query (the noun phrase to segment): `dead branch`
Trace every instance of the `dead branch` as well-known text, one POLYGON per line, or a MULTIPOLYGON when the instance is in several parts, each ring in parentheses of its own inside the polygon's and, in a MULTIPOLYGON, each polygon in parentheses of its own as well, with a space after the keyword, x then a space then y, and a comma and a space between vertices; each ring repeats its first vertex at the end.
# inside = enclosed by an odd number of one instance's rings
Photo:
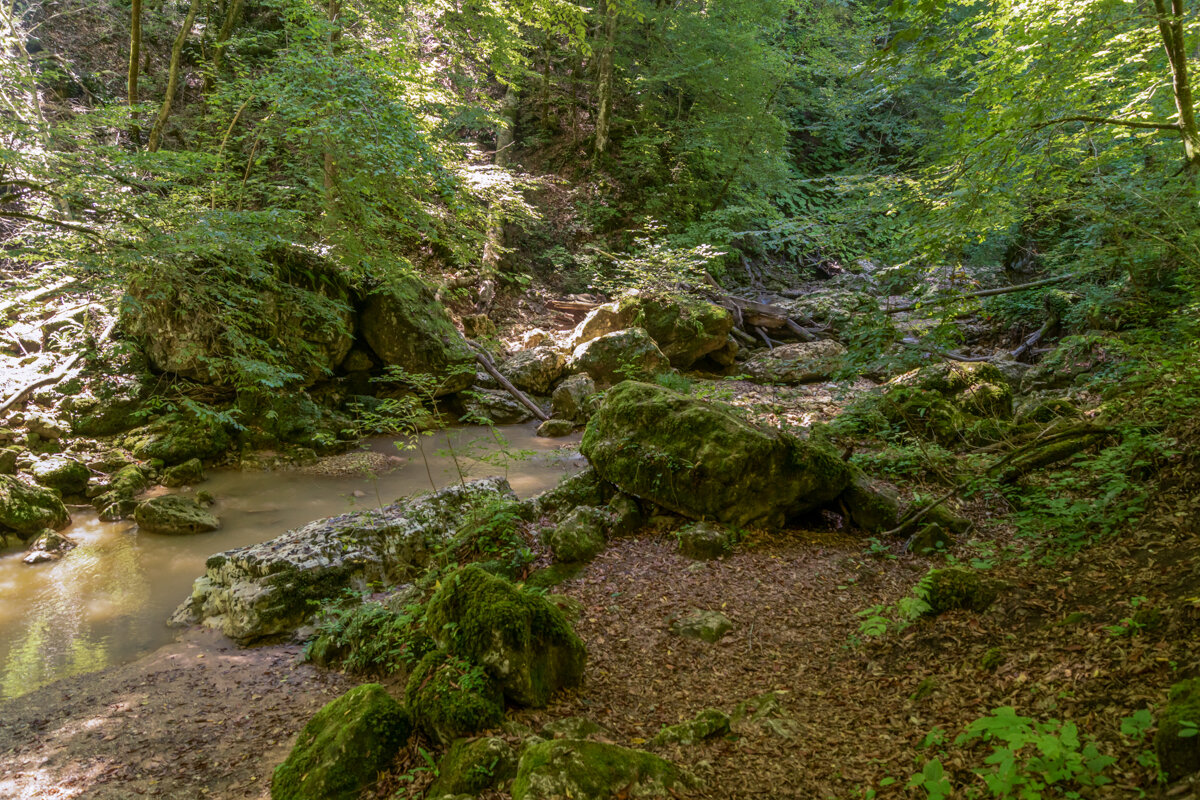
POLYGON ((535 403, 527 396, 519 390, 505 377, 500 373, 490 358, 476 344, 468 342, 474 352, 476 360, 500 385, 534 414, 539 420, 546 421, 551 418, 535 403))
POLYGON ((912 311, 925 306, 938 305, 963 299, 982 298, 1001 295, 1060 283, 1077 278, 1078 274, 1073 273, 1023 284, 945 296, 927 301, 892 308, 884 309, 885 314, 894 314, 912 311))
MULTIPOLYGON (((4 414, 13 406, 24 399, 32 391, 43 386, 59 383, 85 354, 86 350, 81 350, 72 356, 54 373, 29 383, 18 390, 0 405, 0 415, 4 414)), ((101 334, 96 341, 100 343, 106 340, 110 335, 116 323, 115 318, 101 334)))

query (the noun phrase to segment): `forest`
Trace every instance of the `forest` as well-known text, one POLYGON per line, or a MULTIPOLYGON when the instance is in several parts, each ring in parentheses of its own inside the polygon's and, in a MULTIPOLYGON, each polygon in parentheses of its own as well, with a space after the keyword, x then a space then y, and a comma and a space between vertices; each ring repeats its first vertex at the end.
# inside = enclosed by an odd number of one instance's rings
POLYGON ((1200 785, 1200 460, 1200 134, 1192 85, 1200 51, 1200 11, 1178 0, 299 0, 0 0, 0 798, 214 798, 447 800, 1189 798, 1200 785))

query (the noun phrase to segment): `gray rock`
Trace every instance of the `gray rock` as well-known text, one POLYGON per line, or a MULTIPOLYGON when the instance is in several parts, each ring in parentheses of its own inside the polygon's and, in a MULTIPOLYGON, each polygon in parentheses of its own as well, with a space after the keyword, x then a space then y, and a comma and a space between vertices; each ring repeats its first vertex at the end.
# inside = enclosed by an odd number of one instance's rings
POLYGON ((656 747, 668 744, 676 744, 689 745, 730 733, 730 716, 716 709, 707 709, 700 712, 691 720, 674 725, 665 727, 651 740, 650 745, 656 747))
POLYGON ((498 366, 498 371, 518 389, 524 392, 537 395, 546 395, 564 374, 567 362, 565 356, 550 347, 543 346, 519 352, 498 366))
POLYGON ((640 328, 631 328, 610 333, 578 346, 572 354, 571 371, 587 373, 599 386, 607 386, 626 380, 647 380, 671 368, 668 360, 645 330, 640 328))
POLYGON ((683 796, 698 785, 696 779, 664 759, 643 751, 625 748, 612 744, 583 740, 561 739, 531 744, 523 751, 511 792, 513 800, 610 800, 615 797, 639 798, 643 800, 683 796))
POLYGON ((188 535, 212 531, 220 528, 220 519, 207 510, 194 499, 180 495, 165 495, 149 499, 139 504, 134 513, 134 518, 140 529, 148 532, 169 535, 188 535))
POLYGON ((580 423, 586 422, 596 405, 597 389, 595 382, 588 374, 580 373, 567 378, 556 387, 551 397, 551 411, 556 417, 580 423))
POLYGON ((775 347, 771 350, 757 353, 743 364, 740 370, 758 382, 792 385, 809 383, 827 380, 842 367, 847 351, 841 344, 831 340, 821 340, 814 342, 803 342, 775 347))
POLYGON ((59 560, 65 553, 77 547, 76 543, 64 535, 49 529, 46 529, 36 536, 27 549, 27 553, 22 560, 25 564, 34 565, 59 560))
POLYGON ((577 425, 569 420, 559 419, 550 419, 540 424, 537 430, 537 436, 545 438, 560 438, 570 435, 575 429, 577 425))
POLYGON ((574 509, 556 526, 543 533, 543 540, 552 551, 557 562, 574 563, 589 561, 605 548, 606 542, 606 530, 610 522, 609 514, 603 509, 586 506, 581 506, 574 509))
POLYGON ((473 389, 463 393, 463 408, 471 418, 489 420, 496 424, 518 424, 534 418, 532 412, 523 404, 506 391, 500 390, 473 389))
POLYGON ((736 542, 736 535, 726 527, 714 523, 701 521, 689 524, 676 532, 680 552, 691 558, 705 560, 719 558, 729 554, 736 542))
POLYGON ((15 531, 20 538, 27 539, 46 528, 60 530, 68 525, 71 519, 65 506, 55 491, 28 483, 15 476, 0 475, 0 528, 15 531))
POLYGON ((26 426, 30 432, 36 434, 46 440, 57 440, 69 436, 70 428, 66 423, 44 414, 31 414, 26 421, 26 426))
POLYGON ((677 635, 710 643, 715 643, 725 636, 734 626, 731 620, 722 613, 715 611, 693 610, 677 618, 671 625, 671 631, 677 635))
POLYGON ((82 495, 86 490, 91 473, 86 465, 78 461, 62 456, 54 456, 36 461, 29 471, 40 485, 60 491, 64 495, 82 495))
POLYGON ((901 510, 898 489, 885 482, 873 479, 856 470, 849 485, 842 495, 842 499, 854 523, 870 533, 881 533, 894 529, 899 523, 901 510))
POLYGON ((370 583, 399 584, 419 573, 427 565, 430 555, 451 538, 464 518, 498 500, 516 500, 508 481, 491 477, 396 503, 378 510, 356 512, 317 521, 269 541, 220 553, 208 559, 205 575, 195 581, 192 594, 171 618, 174 624, 198 623, 245 642, 294 630, 314 612, 309 602, 336 596, 346 587, 366 588, 370 583))
POLYGON ((202 462, 198 458, 194 458, 165 470, 161 480, 162 485, 173 488, 196 484, 205 480, 202 462))

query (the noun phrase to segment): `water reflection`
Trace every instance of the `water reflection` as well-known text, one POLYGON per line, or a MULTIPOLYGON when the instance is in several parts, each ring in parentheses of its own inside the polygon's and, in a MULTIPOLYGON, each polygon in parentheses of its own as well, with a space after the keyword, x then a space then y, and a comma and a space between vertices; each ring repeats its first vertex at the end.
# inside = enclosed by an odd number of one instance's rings
MULTIPOLYGON (((449 441, 443 434, 422 439, 423 452, 405 452, 402 466, 385 474, 312 475, 286 471, 270 473, 218 472, 202 487, 217 496, 215 510, 223 520, 221 531, 189 537, 169 537, 143 533, 130 523, 101 523, 91 509, 73 509, 73 525, 65 532, 80 545, 54 564, 23 565, 19 548, 0 551, 0 699, 21 695, 56 679, 130 661, 172 640, 164 621, 189 592, 210 554, 266 540, 318 518, 389 503, 396 499, 430 489, 430 476, 439 488, 457 481, 460 469, 468 479, 506 473, 515 491, 523 497, 541 492, 584 463, 572 448, 578 439, 550 440, 535 437, 533 424, 503 428, 503 441, 496 441, 486 429, 457 428, 449 441), (457 455, 457 462, 446 453, 449 446, 457 455)), ((366 443, 375 452, 400 455, 390 438, 366 443)))

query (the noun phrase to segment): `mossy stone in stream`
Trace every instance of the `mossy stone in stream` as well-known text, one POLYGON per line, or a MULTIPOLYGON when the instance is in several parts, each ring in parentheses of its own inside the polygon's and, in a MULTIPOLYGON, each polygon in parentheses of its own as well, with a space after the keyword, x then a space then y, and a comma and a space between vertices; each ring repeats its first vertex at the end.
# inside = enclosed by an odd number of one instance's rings
POLYGON ((202 462, 198 458, 194 458, 177 465, 166 469, 162 477, 162 484, 167 487, 174 488, 195 484, 201 482, 205 479, 202 462))
POLYGON ((148 532, 169 535, 188 535, 216 530, 220 528, 220 519, 191 498, 179 495, 165 495, 150 499, 138 505, 134 513, 134 518, 140 528, 148 532))
POLYGON ((517 754, 504 739, 486 737, 477 739, 457 739, 438 763, 437 776, 425 793, 426 798, 441 798, 447 795, 476 795, 514 777, 517 769, 517 754))
POLYGON ((522 754, 512 789, 513 800, 558 800, 563 797, 578 800, 608 800, 617 796, 628 798, 662 798, 680 795, 695 787, 697 782, 670 762, 647 752, 594 741, 561 739, 530 744, 522 754))
POLYGON ((57 490, 65 496, 80 495, 85 491, 91 474, 87 466, 79 461, 62 456, 54 456, 36 461, 29 471, 40 485, 57 490))
POLYGON ((477 565, 468 565, 447 578, 427 605, 426 632, 441 649, 484 667, 500 686, 506 698, 522 706, 544 707, 557 689, 577 685, 582 679, 586 661, 586 649, 560 610, 542 597, 522 591, 504 579, 491 575, 477 565))
POLYGON ((143 469, 135 464, 127 464, 111 476, 106 490, 92 499, 92 504, 100 513, 101 521, 114 521, 126 518, 134 513, 138 504, 134 498, 148 488, 150 484, 143 469))
POLYGON ((271 787, 271 800, 352 800, 358 797, 362 789, 375 781, 378 772, 385 769, 412 732, 412 724, 405 709, 378 684, 365 684, 355 688, 325 706, 305 726, 288 758, 275 769, 271 787))
POLYGON ((1154 738, 1154 746, 1160 767, 1169 780, 1177 780, 1200 771, 1200 735, 1196 734, 1200 726, 1200 677, 1175 683, 1170 690, 1167 704, 1158 717, 1158 729, 1154 738))
POLYGON ((56 491, 27 483, 14 476, 0 475, 0 529, 9 529, 16 532, 24 540, 47 528, 58 530, 70 524, 70 515, 56 491))
POLYGON ((996 587, 975 571, 959 568, 948 568, 931 571, 925 580, 925 599, 929 606, 928 615, 936 615, 953 610, 985 611, 994 601, 998 593, 996 587))
POLYGON ((480 731, 498 726, 504 719, 503 695, 496 683, 485 670, 463 659, 438 651, 427 653, 411 673, 405 691, 406 704, 410 710, 414 724, 434 740, 446 745, 454 740, 480 731))
POLYGON ((545 438, 558 438, 570 435, 576 427, 575 423, 569 420, 559 419, 550 419, 540 424, 537 430, 537 436, 545 438))

